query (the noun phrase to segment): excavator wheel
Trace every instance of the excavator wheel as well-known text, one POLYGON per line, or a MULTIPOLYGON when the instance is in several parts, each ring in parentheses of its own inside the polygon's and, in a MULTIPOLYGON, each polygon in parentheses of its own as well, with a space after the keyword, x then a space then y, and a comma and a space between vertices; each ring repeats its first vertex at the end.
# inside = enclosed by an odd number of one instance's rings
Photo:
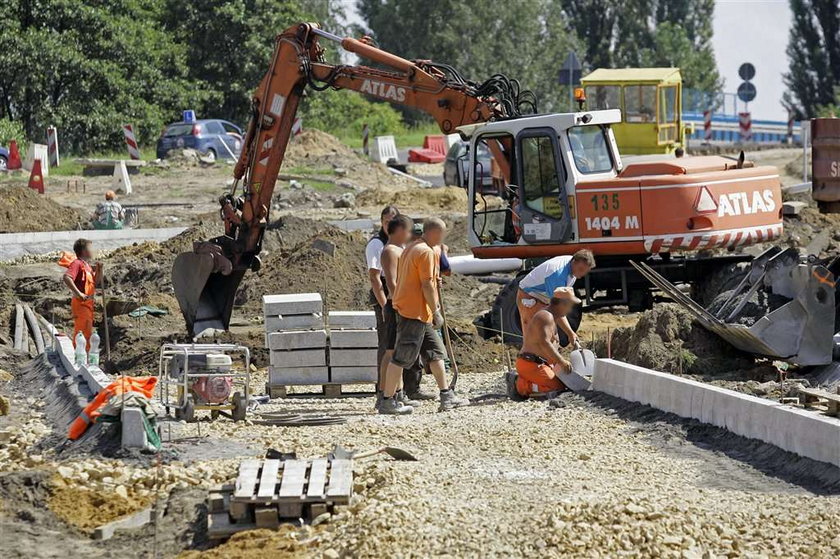
MULTIPOLYGON (((520 280, 527 274, 523 273, 516 277, 503 288, 497 297, 490 313, 485 322, 490 327, 489 336, 500 335, 504 331, 504 343, 510 345, 521 346, 522 340, 522 333, 520 317, 516 302, 516 298, 520 280)), ((567 317, 572 329, 577 331, 582 320, 582 305, 577 305, 567 317)), ((557 330, 561 346, 566 346, 569 340, 563 331, 557 330)))

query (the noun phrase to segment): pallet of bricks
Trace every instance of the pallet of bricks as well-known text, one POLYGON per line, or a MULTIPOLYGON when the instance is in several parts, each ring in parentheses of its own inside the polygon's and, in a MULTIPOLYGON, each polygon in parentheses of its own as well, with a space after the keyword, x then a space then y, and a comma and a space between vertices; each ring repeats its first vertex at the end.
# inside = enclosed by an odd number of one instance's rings
POLYGON ((268 295, 263 297, 267 347, 270 353, 269 377, 266 391, 271 398, 285 397, 289 386, 321 385, 324 397, 339 397, 342 392, 342 385, 375 384, 377 379, 377 338, 375 314, 371 311, 331 311, 325 318, 322 297, 317 293, 298 294, 268 295))
POLYGON ((246 460, 241 463, 235 485, 222 486, 210 491, 208 497, 208 536, 212 539, 226 538, 237 532, 262 528, 275 529, 283 522, 311 521, 326 512, 333 512, 334 506, 348 504, 352 493, 353 483, 352 464, 350 460, 330 460, 324 458, 311 460, 296 460, 256 459, 246 460))

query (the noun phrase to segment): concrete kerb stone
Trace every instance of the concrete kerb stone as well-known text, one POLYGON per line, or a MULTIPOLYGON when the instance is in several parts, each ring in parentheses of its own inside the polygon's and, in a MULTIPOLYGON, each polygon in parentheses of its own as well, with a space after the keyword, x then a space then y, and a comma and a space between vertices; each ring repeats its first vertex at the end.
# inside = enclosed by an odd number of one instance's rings
POLYGON ((371 349, 338 349, 330 348, 330 365, 334 367, 366 367, 368 366, 377 367, 377 351, 375 348, 371 349))
POLYGON ((377 348, 378 344, 378 335, 376 330, 331 330, 329 338, 329 345, 333 348, 377 348))
POLYGON ((272 316, 303 315, 305 314, 323 313, 323 302, 320 293, 296 293, 294 294, 264 295, 263 300, 264 313, 265 317, 272 316))
POLYGON ((286 368, 288 369, 306 367, 322 367, 327 365, 326 356, 326 350, 322 348, 320 349, 310 349, 286 351, 278 351, 274 350, 270 352, 270 365, 279 368, 286 368))
POLYGON ((597 359, 592 384, 593 389, 623 399, 650 405, 655 408, 716 426, 745 437, 757 439, 802 456, 840 466, 840 420, 778 403, 699 382, 609 359, 597 359))
POLYGON ((269 366, 268 371, 270 385, 296 385, 325 384, 330 382, 329 368, 325 366, 286 368, 273 366, 269 366))
POLYGON ((330 382, 340 384, 354 384, 371 382, 376 383, 378 376, 377 366, 368 366, 366 367, 330 367, 330 382))
POLYGON ((327 344, 327 337, 326 330, 320 330, 289 331, 281 332, 274 332, 267 334, 268 348, 272 350, 295 350, 315 348, 324 348, 327 344))
POLYGON ((324 318, 322 313, 310 313, 312 314, 296 315, 272 316, 266 316, 264 325, 267 333, 295 330, 307 330, 324 329, 325 325, 324 318))
POLYGON ((352 329, 356 330, 365 329, 376 329, 376 319, 374 311, 330 311, 328 314, 328 325, 330 330, 337 329, 352 329))

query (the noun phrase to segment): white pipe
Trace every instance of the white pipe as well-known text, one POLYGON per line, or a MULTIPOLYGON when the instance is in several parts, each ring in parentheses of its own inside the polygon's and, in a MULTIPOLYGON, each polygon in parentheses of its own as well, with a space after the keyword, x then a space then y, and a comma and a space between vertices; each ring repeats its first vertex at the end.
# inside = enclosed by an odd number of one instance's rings
POLYGON ((461 255, 457 256, 449 256, 448 259, 453 272, 464 275, 480 275, 498 272, 506 272, 519 270, 523 265, 523 260, 516 258, 478 259, 471 255, 461 255))
POLYGON ((420 184, 424 187, 431 187, 432 183, 428 181, 413 176, 398 170, 391 167, 387 167, 387 170, 393 174, 412 180, 420 184))

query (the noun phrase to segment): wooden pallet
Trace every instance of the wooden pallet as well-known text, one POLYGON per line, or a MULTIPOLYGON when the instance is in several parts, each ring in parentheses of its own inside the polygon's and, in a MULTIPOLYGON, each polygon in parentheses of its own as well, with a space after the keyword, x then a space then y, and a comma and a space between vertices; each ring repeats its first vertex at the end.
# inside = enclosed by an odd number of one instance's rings
POLYGON ((840 417, 840 394, 831 393, 824 390, 807 388, 799 388, 798 396, 800 404, 807 408, 818 406, 828 415, 840 417))
POLYGON ((375 384, 369 383, 342 384, 334 383, 315 385, 289 385, 275 384, 273 385, 266 383, 266 393, 271 399, 293 397, 313 397, 336 398, 343 396, 357 396, 362 395, 369 396, 375 394, 375 384), (314 392, 310 393, 300 393, 290 394, 287 389, 292 386, 320 386, 322 390, 321 393, 314 392), (373 389, 371 392, 354 390, 346 390, 345 387, 357 387, 369 384, 373 389))
POLYGON ((352 460, 329 460, 325 459, 310 460, 245 460, 240 465, 235 486, 224 486, 210 491, 208 498, 208 536, 212 539, 225 538, 240 531, 262 528, 275 529, 284 521, 312 520, 322 513, 331 511, 334 506, 348 503, 353 492, 352 460))

